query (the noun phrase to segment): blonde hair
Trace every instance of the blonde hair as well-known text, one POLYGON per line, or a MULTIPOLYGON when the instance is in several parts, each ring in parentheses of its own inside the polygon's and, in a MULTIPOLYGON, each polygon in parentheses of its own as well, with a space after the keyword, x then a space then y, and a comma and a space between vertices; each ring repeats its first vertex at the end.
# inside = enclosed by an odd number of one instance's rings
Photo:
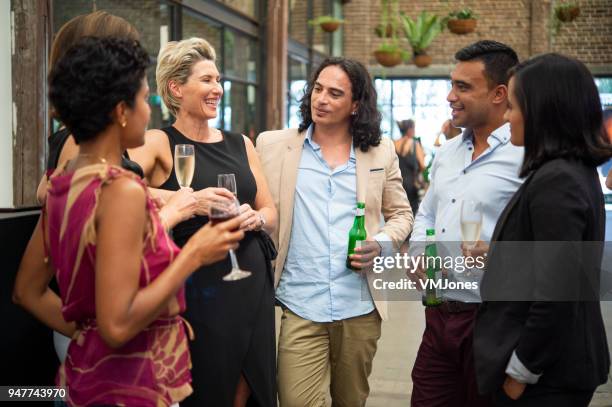
POLYGON ((108 13, 104 11, 97 11, 92 13, 76 16, 63 25, 59 30, 56 35, 51 48, 50 57, 50 70, 54 67, 59 59, 74 45, 86 36, 101 37, 122 37, 134 40, 139 40, 139 34, 135 27, 122 18, 108 13))
POLYGON ((193 37, 185 40, 168 42, 160 51, 156 70, 156 79, 158 92, 166 106, 175 117, 180 108, 180 100, 174 96, 170 90, 170 82, 174 81, 180 84, 186 83, 191 73, 193 65, 202 60, 216 62, 216 52, 209 42, 200 38, 193 37))

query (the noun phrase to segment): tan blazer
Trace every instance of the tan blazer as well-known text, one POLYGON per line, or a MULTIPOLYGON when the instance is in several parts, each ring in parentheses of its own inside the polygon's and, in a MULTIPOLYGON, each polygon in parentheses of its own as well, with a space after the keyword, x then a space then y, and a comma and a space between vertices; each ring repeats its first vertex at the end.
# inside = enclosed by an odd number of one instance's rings
MULTIPOLYGON (((366 203, 365 220, 367 235, 372 237, 381 231, 390 237, 397 251, 412 229, 413 221, 413 214, 403 186, 394 144, 390 139, 383 137, 379 146, 370 148, 366 154, 359 149, 355 148, 356 166, 357 200, 366 203), (385 222, 381 228, 381 213, 385 222)), ((301 158, 306 131, 299 133, 296 129, 262 132, 257 139, 256 149, 259 155, 268 184, 279 213, 279 223, 276 232, 272 238, 278 250, 278 256, 275 263, 275 288, 278 284, 286 261, 293 219, 294 199, 298 169, 301 158)), ((382 320, 387 319, 387 301, 374 301, 382 320)), ((369 272, 368 279, 371 287, 371 280, 376 276, 369 272)))

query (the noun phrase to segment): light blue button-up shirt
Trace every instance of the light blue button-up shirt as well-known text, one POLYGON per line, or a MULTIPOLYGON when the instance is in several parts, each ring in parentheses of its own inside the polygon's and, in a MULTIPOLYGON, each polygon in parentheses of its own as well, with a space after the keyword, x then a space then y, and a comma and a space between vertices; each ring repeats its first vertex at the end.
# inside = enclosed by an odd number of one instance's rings
POLYGON ((323 157, 320 146, 312 139, 313 125, 307 131, 298 171, 294 201, 293 220, 286 262, 276 293, 277 299, 294 313, 305 319, 315 322, 330 322, 367 314, 375 309, 364 277, 346 267, 346 259, 348 246, 348 235, 354 221, 356 204, 356 162, 354 149, 352 145, 348 162, 333 169, 329 167, 323 157))
MULTIPOLYGON (((473 146, 473 135, 470 130, 442 145, 435 157, 431 171, 431 184, 419 208, 410 242, 410 255, 416 255, 415 250, 421 250, 426 239, 426 229, 434 227, 437 243, 439 256, 461 256, 460 244, 462 240, 460 224, 461 200, 470 200, 482 203, 483 209, 483 218, 480 239, 486 242, 490 240, 499 216, 522 182, 518 175, 523 159, 524 149, 510 144, 509 123, 493 131, 487 140, 490 147, 472 162, 473 146)), ((442 293, 443 299, 468 302, 481 302, 479 290, 451 290, 442 293)), ((479 287, 483 272, 473 270, 469 272, 453 270, 449 275, 449 280, 459 282, 478 282, 479 287)))

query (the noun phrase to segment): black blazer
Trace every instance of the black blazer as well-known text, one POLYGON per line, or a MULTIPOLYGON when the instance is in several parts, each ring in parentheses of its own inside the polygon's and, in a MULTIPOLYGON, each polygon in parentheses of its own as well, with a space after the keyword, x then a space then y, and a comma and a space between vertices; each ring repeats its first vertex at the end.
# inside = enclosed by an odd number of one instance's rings
POLYGON ((610 365, 610 358, 598 296, 605 224, 605 210, 603 196, 596 169, 574 160, 556 159, 546 163, 529 176, 502 213, 493 234, 487 265, 481 284, 482 304, 478 313, 474 331, 474 356, 479 391, 483 394, 492 393, 501 387, 506 376, 505 370, 514 349, 527 370, 540 375, 539 384, 570 389, 592 390, 606 381, 610 365))

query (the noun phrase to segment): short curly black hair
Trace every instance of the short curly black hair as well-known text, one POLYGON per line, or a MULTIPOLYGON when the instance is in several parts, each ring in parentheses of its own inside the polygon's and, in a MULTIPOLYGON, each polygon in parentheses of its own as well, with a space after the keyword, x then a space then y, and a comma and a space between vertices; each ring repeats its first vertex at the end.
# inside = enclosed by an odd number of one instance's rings
POLYGON ((485 74, 490 88, 500 85, 508 85, 509 77, 508 71, 519 62, 516 52, 508 45, 492 40, 482 40, 464 47, 455 54, 456 61, 482 61, 485 67, 485 74))
POLYGON ((135 97, 140 89, 150 62, 149 56, 139 42, 132 39, 109 37, 105 38, 85 37, 69 50, 57 63, 49 74, 49 99, 60 120, 69 129, 77 144, 92 139, 112 123, 112 110, 123 100, 130 108, 134 106, 135 97))
POLYGON ((302 120, 298 130, 301 132, 307 129, 313 122, 311 112, 311 97, 315 83, 323 69, 329 66, 338 66, 346 73, 351 83, 352 96, 353 100, 358 102, 356 114, 350 116, 350 121, 349 131, 353 139, 353 146, 366 153, 371 146, 379 146, 382 136, 380 128, 382 116, 377 107, 377 93, 372 80, 366 68, 358 61, 343 57, 329 57, 320 64, 305 87, 305 92, 299 109, 302 120))

